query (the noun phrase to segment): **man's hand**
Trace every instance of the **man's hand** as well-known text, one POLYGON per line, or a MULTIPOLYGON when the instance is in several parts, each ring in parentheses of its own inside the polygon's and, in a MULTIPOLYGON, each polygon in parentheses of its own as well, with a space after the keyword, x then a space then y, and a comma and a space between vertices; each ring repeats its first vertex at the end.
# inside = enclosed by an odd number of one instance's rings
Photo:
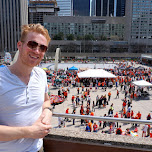
POLYGON ((42 113, 43 119, 42 118, 42 123, 46 125, 51 125, 52 112, 48 109, 44 109, 42 113))
POLYGON ((45 113, 42 113, 42 114, 39 118, 33 125, 28 128, 29 132, 29 134, 27 134, 27 138, 31 138, 36 139, 45 137, 49 132, 51 128, 50 121, 48 121, 47 117, 47 113, 45 116, 45 113), (43 123, 44 122, 46 123, 43 123))

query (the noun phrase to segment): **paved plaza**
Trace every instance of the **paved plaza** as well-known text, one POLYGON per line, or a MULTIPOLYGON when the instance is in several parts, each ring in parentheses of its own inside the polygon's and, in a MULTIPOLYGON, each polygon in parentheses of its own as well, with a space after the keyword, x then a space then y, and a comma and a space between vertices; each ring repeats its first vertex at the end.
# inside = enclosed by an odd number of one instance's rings
MULTIPOLYGON (((105 95, 108 96, 108 92, 111 91, 111 98, 108 105, 106 107, 102 107, 100 110, 96 105, 95 109, 95 113, 94 111, 95 116, 104 116, 104 114, 107 114, 108 116, 108 111, 110 107, 110 106, 113 102, 114 111, 113 115, 115 115, 117 111, 119 115, 119 118, 121 118, 121 115, 120 115, 122 108, 122 102, 123 104, 122 98, 123 100, 125 96, 124 91, 120 91, 120 87, 119 85, 118 89, 120 92, 119 96, 120 97, 116 99, 116 91, 117 93, 115 86, 112 88, 107 88, 107 90, 102 90, 100 87, 96 92, 94 86, 90 92, 91 101, 91 105, 90 106, 92 110, 92 104, 94 100, 96 103, 96 97, 98 94, 100 98, 101 95, 105 95)), ((142 115, 141 118, 141 119, 146 120, 148 113, 152 113, 152 107, 151 109, 152 101, 152 91, 151 88, 148 92, 150 95, 148 100, 133 100, 132 105, 132 110, 134 111, 134 115, 135 115, 140 111, 142 115)), ((68 95, 67 100, 66 100, 61 104, 55 106, 54 112, 61 113, 65 113, 66 109, 69 108, 69 113, 72 113, 73 109, 72 100, 71 102, 72 95, 78 95, 77 92, 77 87, 72 87, 71 85, 70 93, 68 93, 68 95)), ((65 125, 66 123, 65 127, 59 129, 66 130, 77 130, 75 131, 84 130, 85 132, 85 126, 81 126, 81 121, 77 119, 76 120, 75 125, 71 124, 74 122, 66 122, 65 125)), ((50 86, 50 93, 57 96, 59 88, 56 88, 51 85, 50 86)), ((54 117, 52 119, 52 126, 53 128, 57 128, 58 126, 58 118, 54 117)), ((132 126, 132 124, 128 124, 118 123, 122 126, 122 130, 125 131, 127 127, 128 128, 133 129, 132 126)), ((143 125, 140 125, 138 134, 141 138, 142 135, 142 130, 143 125)), ((102 129, 102 126, 101 129, 97 132, 100 133, 103 131, 107 131, 109 128, 109 126, 108 125, 106 128, 102 129)), ((80 115, 80 106, 77 106, 76 110, 76 114, 80 115)), ((86 109, 87 101, 84 101, 84 110, 86 109)), ((79 96, 81 97, 81 91, 82 89, 80 87, 80 92, 79 96)), ((46 64, 45 67, 48 67, 49 64, 46 64)), ((63 66, 67 67, 68 65, 66 64, 63 66)), ((69 65, 72 66, 73 66, 73 64, 69 65)), ((134 66, 138 66, 140 65, 136 65, 134 66)), ((63 89, 67 89, 66 87, 63 89)), ((98 123, 96 120, 95 123, 96 121, 98 125, 98 123)), ((44 67, 44 66, 45 65, 41 66, 44 67)))

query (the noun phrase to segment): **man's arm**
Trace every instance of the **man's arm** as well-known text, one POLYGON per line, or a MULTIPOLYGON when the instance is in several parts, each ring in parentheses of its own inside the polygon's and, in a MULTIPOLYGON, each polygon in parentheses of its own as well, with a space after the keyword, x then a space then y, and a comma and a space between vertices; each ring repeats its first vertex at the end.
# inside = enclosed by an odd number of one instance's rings
POLYGON ((44 117, 42 121, 42 123, 47 125, 51 125, 52 111, 49 109, 47 108, 52 106, 51 105, 48 93, 45 93, 45 99, 43 104, 43 108, 42 115, 44 117))
POLYGON ((0 141, 8 141, 15 140, 23 138, 31 138, 36 139, 45 137, 49 132, 49 130, 51 127, 51 125, 47 125, 42 123, 42 121, 44 118, 44 117, 42 114, 37 121, 31 126, 20 127, 16 127, 6 126, 0 125, 0 141))
POLYGON ((43 106, 43 111, 41 115, 37 121, 31 126, 19 127, 6 126, 0 125, 0 141, 8 141, 15 140, 23 138, 31 138, 36 139, 45 137, 49 132, 49 129, 51 129, 51 119, 52 113, 49 109, 45 109, 46 107, 50 107, 50 102, 48 94, 46 92, 45 96, 45 100, 43 106))

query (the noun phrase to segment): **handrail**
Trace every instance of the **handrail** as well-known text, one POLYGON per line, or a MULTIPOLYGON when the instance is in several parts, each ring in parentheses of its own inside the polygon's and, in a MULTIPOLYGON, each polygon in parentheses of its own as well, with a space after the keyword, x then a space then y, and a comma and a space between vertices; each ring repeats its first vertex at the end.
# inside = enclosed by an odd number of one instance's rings
POLYGON ((72 118, 73 119, 81 119, 92 120, 103 121, 116 122, 129 123, 144 124, 152 124, 152 121, 148 120, 134 119, 122 118, 106 117, 93 116, 85 115, 68 114, 61 113, 57 113, 53 112, 53 116, 56 117, 72 118))

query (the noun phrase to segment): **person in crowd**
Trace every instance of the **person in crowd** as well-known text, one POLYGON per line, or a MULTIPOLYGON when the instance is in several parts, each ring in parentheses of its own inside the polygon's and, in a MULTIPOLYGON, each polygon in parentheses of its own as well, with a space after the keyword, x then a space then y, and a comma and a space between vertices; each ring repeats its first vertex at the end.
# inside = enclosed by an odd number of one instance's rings
MULTIPOLYGON (((107 125, 107 122, 105 121, 103 121, 103 127, 104 129, 107 125)), ((105 117, 108 115, 104 114, 104 118, 105 117)))
POLYGON ((108 101, 110 101, 111 95, 111 91, 109 91, 108 94, 108 101))
POLYGON ((127 128, 125 132, 125 135, 130 136, 131 136, 131 134, 129 128, 127 128))
POLYGON ((91 132, 91 129, 88 123, 86 123, 86 126, 85 131, 87 132, 91 132))
POLYGON ((62 117, 58 117, 58 126, 60 129, 63 125, 65 128, 65 123, 63 118, 62 117))
MULTIPOLYGON (((72 114, 75 114, 76 112, 74 108, 72 114)), ((73 125, 75 125, 75 119, 73 119, 73 125)))
POLYGON ((119 92, 117 88, 116 98, 119 98, 119 92))
MULTIPOLYGON (((90 114, 90 116, 94 116, 94 112, 92 111, 90 114)), ((94 122, 92 119, 91 121, 92 125, 94 122)))
POLYGON ((10 66, 6 66, 0 69, 0 82, 1 86, 0 93, 0 104, 1 102, 0 111, 0 151, 14 152, 18 151, 20 152, 27 151, 32 152, 43 151, 43 139, 49 132, 51 128, 51 115, 52 115, 50 102, 48 94, 48 90, 47 79, 46 74, 44 70, 35 66, 39 65, 44 56, 49 44, 50 40, 51 40, 47 30, 42 25, 38 24, 29 24, 27 25, 23 25, 22 28, 21 37, 17 44, 17 47, 19 51, 19 54, 16 62, 10 66))
POLYGON ((151 118, 151 116, 150 112, 147 116, 147 120, 150 120, 151 118))
POLYGON ((99 95, 97 95, 96 98, 96 106, 98 106, 99 102, 99 98, 100 100, 99 95))
MULTIPOLYGON (((67 114, 69 114, 69 108, 67 108, 65 112, 67 114)), ((66 122, 69 121, 69 118, 66 117, 65 120, 66 122)))
POLYGON ((73 104, 75 97, 73 94, 71 100, 73 104))
POLYGON ((92 105, 92 111, 95 112, 95 102, 93 100, 92 105))
POLYGON ((148 128, 148 126, 149 125, 145 124, 142 129, 143 130, 142 135, 142 137, 146 137, 146 133, 148 128))
POLYGON ((120 124, 119 128, 116 129, 116 135, 121 135, 122 133, 121 125, 120 124))
POLYGON ((93 130, 92 125, 91 121, 88 122, 88 123, 88 124, 90 128, 90 132, 92 132, 92 128, 93 130))
MULTIPOLYGON (((116 115, 115 113, 114 118, 119 118, 118 112, 116 112, 116 115)), ((115 122, 115 125, 118 129, 118 122, 115 122)))
POLYGON ((98 130, 98 124, 97 126, 96 121, 93 126, 93 132, 97 132, 98 130))

